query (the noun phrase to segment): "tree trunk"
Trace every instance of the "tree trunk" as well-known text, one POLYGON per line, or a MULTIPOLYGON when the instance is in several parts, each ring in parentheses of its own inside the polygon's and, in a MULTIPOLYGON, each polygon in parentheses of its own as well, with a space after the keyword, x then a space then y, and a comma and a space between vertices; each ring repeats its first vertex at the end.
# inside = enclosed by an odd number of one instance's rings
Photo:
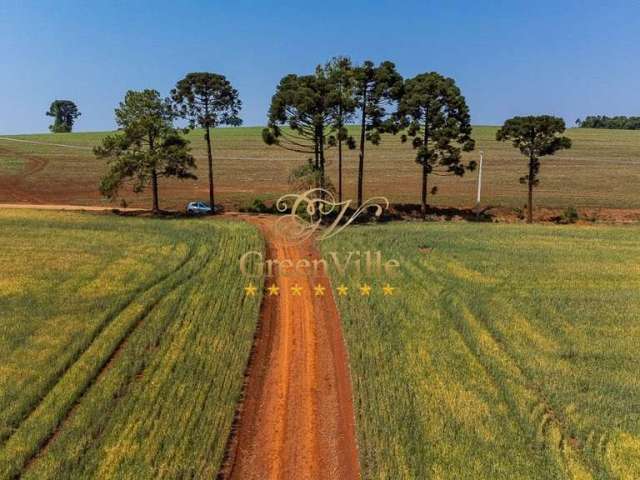
MULTIPOLYGON (((325 167, 324 144, 324 132, 322 126, 319 130, 319 157, 320 179, 320 188, 324 190, 325 189, 325 167)), ((321 198, 324 198, 324 191, 321 191, 321 198)))
POLYGON ((339 117, 338 140, 338 186, 338 191, 339 201, 341 204, 343 195, 342 188, 342 140, 341 136, 343 125, 343 118, 342 105, 340 102, 339 107, 339 117))
POLYGON ((428 175, 427 159, 428 149, 429 134, 428 129, 428 112, 425 112, 424 140, 425 157, 422 162, 422 180, 421 203, 421 211, 423 218, 426 217, 427 211, 427 197, 428 175))
POLYGON ((159 212, 159 206, 158 183, 158 179, 157 172, 155 168, 153 168, 151 173, 152 189, 152 210, 155 214, 159 212))
POLYGON ((208 162, 208 169, 209 191, 209 201, 212 213, 215 213, 214 193, 213 170, 213 164, 212 149, 210 133, 210 128, 211 127, 207 126, 205 135, 207 144, 208 162))
POLYGON ((320 165, 319 164, 319 134, 317 126, 314 126, 314 165, 316 169, 319 169, 320 165))
POLYGON ((533 175, 533 158, 530 158, 529 166, 528 187, 528 206, 527 223, 533 223, 533 180, 534 182, 533 175))
POLYGON ((338 178, 339 187, 338 185, 339 203, 343 202, 342 201, 343 195, 342 172, 342 141, 343 140, 339 139, 338 144, 338 167, 339 173, 338 171, 339 180, 338 178))
MULTIPOLYGON (((158 177, 157 172, 155 164, 151 170, 152 196, 152 209, 153 213, 159 213, 159 206, 158 183, 158 177)), ((148 138, 149 144, 149 153, 153 154, 155 150, 155 140, 154 136, 150 133, 148 138)))
POLYGON ((367 92, 367 88, 365 83, 362 94, 362 115, 361 122, 360 145, 359 160, 358 175, 357 198, 357 206, 360 207, 363 202, 363 180, 364 158, 365 153, 366 127, 366 114, 367 92))
POLYGON ((421 212, 423 217, 425 217, 427 213, 427 191, 428 175, 426 163, 423 163, 422 168, 422 179, 421 202, 421 212))

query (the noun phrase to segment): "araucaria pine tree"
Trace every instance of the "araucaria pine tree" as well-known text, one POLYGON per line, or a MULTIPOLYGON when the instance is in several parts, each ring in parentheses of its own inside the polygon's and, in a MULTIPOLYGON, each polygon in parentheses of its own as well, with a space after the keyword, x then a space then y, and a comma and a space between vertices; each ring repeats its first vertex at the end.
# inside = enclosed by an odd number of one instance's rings
POLYGON ((336 144, 336 100, 332 93, 332 85, 322 69, 318 68, 315 74, 300 76, 291 73, 281 80, 272 99, 268 115, 268 127, 262 131, 263 139, 268 145, 277 145, 288 150, 312 156, 310 163, 314 174, 318 179, 317 187, 323 188, 327 187, 326 176, 326 149, 336 144))
POLYGON ((328 79, 331 85, 330 92, 331 98, 329 103, 334 105, 335 110, 334 119, 335 136, 330 136, 328 141, 337 143, 338 170, 338 201, 342 203, 343 197, 343 145, 345 144, 350 149, 355 149, 356 145, 355 140, 348 132, 347 125, 353 118, 356 106, 355 93, 355 83, 354 72, 351 61, 348 57, 333 57, 323 68, 324 74, 328 79))
POLYGON ((81 114, 74 102, 69 100, 56 100, 51 103, 49 110, 45 113, 48 116, 54 117, 54 123, 48 127, 52 133, 67 133, 72 131, 75 121, 81 114))
POLYGON ((528 174, 520 178, 520 183, 528 185, 528 210, 527 223, 533 223, 533 190, 539 183, 540 157, 555 154, 558 150, 571 148, 571 140, 567 137, 561 135, 565 130, 565 122, 560 118, 547 115, 538 116, 515 117, 506 121, 496 134, 496 140, 501 141, 512 141, 513 146, 519 149, 521 153, 529 159, 528 174))
POLYGON ((413 148, 417 150, 416 161, 421 166, 421 211, 424 216, 427 211, 427 199, 428 177, 432 175, 452 175, 463 176, 466 170, 475 168, 474 160, 465 165, 462 160, 461 152, 474 150, 475 143, 471 136, 472 131, 469 112, 465 99, 453 79, 444 77, 435 72, 418 75, 406 81, 397 114, 402 127, 406 129, 401 138, 404 143, 411 137, 413 148))
POLYGON ((354 69, 356 105, 360 112, 360 133, 357 190, 357 203, 360 207, 363 202, 365 147, 367 141, 377 146, 380 142, 382 132, 396 132, 396 125, 389 111, 389 107, 399 99, 402 93, 403 81, 394 64, 388 61, 382 62, 377 67, 370 61, 365 61, 362 65, 354 69))
POLYGON ((198 72, 187 74, 176 86, 171 92, 172 98, 179 115, 188 120, 192 128, 199 126, 205 130, 205 140, 207 145, 209 192, 209 202, 214 214, 215 206, 212 145, 211 130, 222 125, 240 126, 242 122, 238 115, 241 108, 241 103, 238 93, 224 76, 214 73, 198 72))

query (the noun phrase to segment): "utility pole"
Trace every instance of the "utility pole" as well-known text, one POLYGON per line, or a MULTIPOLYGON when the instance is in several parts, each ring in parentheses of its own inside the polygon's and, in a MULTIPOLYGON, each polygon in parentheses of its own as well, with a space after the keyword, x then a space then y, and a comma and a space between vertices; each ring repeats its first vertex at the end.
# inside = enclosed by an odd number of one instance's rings
POLYGON ((481 193, 482 183, 482 178, 483 160, 484 152, 480 150, 480 157, 478 177, 477 191, 476 206, 476 217, 479 218, 480 214, 481 193))

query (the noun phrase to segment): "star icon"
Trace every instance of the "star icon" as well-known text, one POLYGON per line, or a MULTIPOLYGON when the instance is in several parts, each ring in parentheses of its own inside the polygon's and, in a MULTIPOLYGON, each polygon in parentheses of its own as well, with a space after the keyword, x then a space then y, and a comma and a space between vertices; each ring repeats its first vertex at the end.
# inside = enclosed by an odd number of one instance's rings
POLYGON ((251 282, 249 285, 247 285, 244 289, 245 291, 247 296, 255 296, 257 289, 251 282))
POLYGON ((270 296, 277 296, 279 293, 280 288, 275 284, 273 284, 266 290, 268 291, 270 296))
POLYGON ((326 288, 320 284, 316 285, 314 287, 315 296, 324 296, 326 288))
POLYGON ((372 288, 366 283, 362 285, 359 288, 362 296, 369 296, 371 292, 372 288))
POLYGON ((297 285, 295 285, 291 287, 291 291, 292 295, 297 296, 301 296, 302 288, 302 287, 296 284, 297 285))
POLYGON ((346 296, 348 292, 348 287, 344 286, 346 285, 341 284, 336 290, 337 290, 339 296, 346 296))
POLYGON ((387 284, 383 286, 383 292, 385 296, 393 295, 393 293, 395 289, 395 287, 389 286, 391 285, 387 283, 387 284))

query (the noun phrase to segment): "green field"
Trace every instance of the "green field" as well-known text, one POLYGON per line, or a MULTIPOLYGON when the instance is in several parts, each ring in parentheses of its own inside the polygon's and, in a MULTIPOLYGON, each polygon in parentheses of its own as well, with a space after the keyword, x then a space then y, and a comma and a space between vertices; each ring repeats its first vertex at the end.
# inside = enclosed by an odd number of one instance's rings
POLYGON ((129 218, 90 214, 0 210, 0 470, 0 479, 16 478, 45 479, 98 478, 137 479, 214 478, 220 464, 243 381, 243 376, 257 321, 259 300, 246 298, 237 277, 237 257, 246 250, 264 248, 257 230, 242 222, 129 218))
MULTIPOLYGON (((640 131, 570 129, 567 134, 573 141, 573 148, 542 160, 541 184, 536 193, 537 205, 552 207, 591 207, 640 208, 637 186, 640 181, 640 131)), ((79 149, 0 140, 0 203, 15 202, 58 203, 87 205, 104 203, 97 190, 99 179, 105 170, 104 161, 95 159, 90 148, 99 143, 106 133, 74 133, 15 136, 11 138, 75 146, 79 149)), ((290 170, 305 161, 305 156, 263 144, 260 127, 217 129, 213 136, 218 199, 232 207, 242 206, 254 198, 273 199, 290 190, 287 180, 290 170)), ((408 144, 401 144, 398 137, 387 136, 379 147, 369 146, 365 168, 365 196, 386 195, 392 202, 419 203, 419 170, 414 161, 415 153, 408 144)), ((476 151, 465 156, 477 160, 480 150, 485 151, 484 204, 521 207, 526 203, 526 188, 517 180, 526 173, 526 160, 508 143, 495 142, 496 127, 474 127, 474 136, 477 142, 476 151)), ((160 185, 161 205, 166 208, 182 208, 187 200, 208 198, 205 144, 200 130, 189 134, 199 166, 199 180, 183 182, 162 180, 160 185)), ((461 178, 435 177, 430 184, 439 187, 439 194, 429 200, 436 205, 470 206, 474 204, 476 172, 461 178)), ((357 155, 355 151, 348 151, 344 166, 346 198, 355 198, 355 182, 357 171, 357 155)), ((149 195, 136 196, 129 192, 123 192, 129 205, 149 207, 149 195)), ((329 151, 329 173, 336 184, 337 168, 334 149, 329 151)))
POLYGON ((640 324, 640 229, 633 227, 567 227, 470 224, 396 224, 391 226, 353 227, 322 244, 323 251, 380 250, 385 257, 401 261, 400 275, 388 281, 398 289, 393 296, 383 296, 381 287, 386 281, 356 275, 343 280, 334 272, 334 287, 344 280, 352 290, 348 297, 337 297, 350 355, 363 479, 469 478, 476 479, 640 478, 640 324), (375 286, 371 298, 358 295, 357 286, 365 280, 375 286))

